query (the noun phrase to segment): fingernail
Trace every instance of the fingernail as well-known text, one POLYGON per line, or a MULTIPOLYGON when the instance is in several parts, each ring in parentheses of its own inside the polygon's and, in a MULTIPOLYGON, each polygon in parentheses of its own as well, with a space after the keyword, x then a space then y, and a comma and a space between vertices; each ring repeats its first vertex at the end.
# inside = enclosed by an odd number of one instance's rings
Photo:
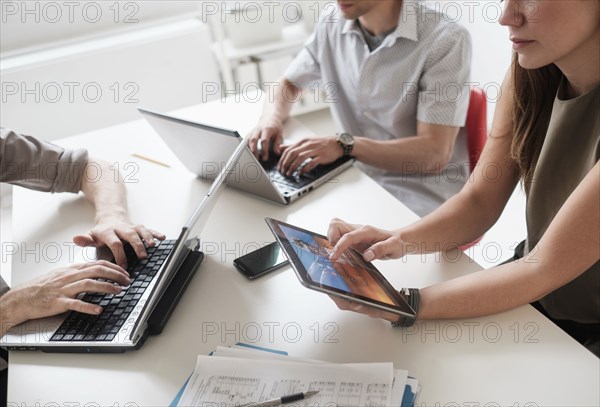
POLYGON ((374 258, 374 254, 372 250, 367 250, 364 254, 363 256, 366 261, 370 261, 374 258))
POLYGON ((102 308, 100 307, 96 307, 94 310, 94 311, 96 314, 100 314, 102 312, 102 308))

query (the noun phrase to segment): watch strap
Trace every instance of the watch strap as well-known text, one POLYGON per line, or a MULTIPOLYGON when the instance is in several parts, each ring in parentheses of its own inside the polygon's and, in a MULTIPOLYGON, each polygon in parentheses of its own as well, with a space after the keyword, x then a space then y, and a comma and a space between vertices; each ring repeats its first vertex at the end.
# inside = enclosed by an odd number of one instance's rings
MULTIPOLYGON (((405 288, 399 291, 399 293, 407 302, 409 306, 413 309, 416 315, 418 314, 420 299, 420 294, 418 289, 414 288, 405 288)), ((416 321, 416 317, 410 316, 403 316, 397 321, 391 323, 393 327, 408 327, 413 325, 416 321)))

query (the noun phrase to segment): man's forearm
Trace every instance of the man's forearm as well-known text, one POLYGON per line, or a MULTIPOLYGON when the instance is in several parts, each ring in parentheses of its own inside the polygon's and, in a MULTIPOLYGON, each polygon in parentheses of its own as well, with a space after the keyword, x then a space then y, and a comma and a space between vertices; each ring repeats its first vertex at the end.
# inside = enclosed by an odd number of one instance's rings
POLYGON ((4 336, 8 330, 14 326, 24 322, 27 318, 19 313, 18 301, 18 293, 9 291, 0 297, 0 338, 4 336))
POLYGON ((100 160, 90 160, 85 170, 85 174, 81 189, 87 198, 95 206, 95 217, 96 223, 108 218, 125 220, 127 216, 126 190, 122 179, 119 173, 110 169, 108 163, 100 160))
POLYGON ((388 141, 373 140, 365 137, 355 137, 355 144, 352 153, 356 158, 360 162, 404 175, 410 175, 422 173, 439 173, 448 163, 450 156, 446 151, 439 150, 439 146, 416 136, 388 141))
POLYGON ((425 123, 417 121, 417 133, 410 137, 403 137, 390 140, 378 140, 356 137, 353 155, 361 162, 404 175, 440 173, 451 159, 455 142, 459 131, 458 127, 425 123))
POLYGON ((285 122, 288 118, 294 102, 297 100, 302 90, 286 79, 282 78, 272 93, 266 93, 262 116, 261 119, 266 122, 271 122, 273 121, 281 124, 285 122))

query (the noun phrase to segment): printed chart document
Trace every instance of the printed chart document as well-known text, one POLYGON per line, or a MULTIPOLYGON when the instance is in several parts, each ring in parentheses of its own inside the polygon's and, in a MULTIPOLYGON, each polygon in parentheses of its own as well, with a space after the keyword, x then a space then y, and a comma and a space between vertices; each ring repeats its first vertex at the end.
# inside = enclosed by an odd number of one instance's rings
POLYGON ((262 360, 235 357, 205 356, 198 356, 196 368, 188 382, 179 404, 189 406, 208 405, 213 402, 221 406, 233 406, 264 401, 309 390, 319 390, 318 394, 293 405, 315 406, 330 403, 340 406, 355 406, 359 405, 378 406, 392 406, 392 387, 403 389, 406 382, 406 374, 403 375, 405 381, 400 386, 393 386, 395 372, 392 363, 371 363, 349 364, 315 363, 266 359, 262 360))
MULTIPOLYGON (((240 347, 235 345, 230 347, 218 346, 216 350, 212 355, 217 356, 234 357, 252 359, 272 359, 283 360, 307 363, 314 363, 323 364, 328 362, 311 359, 290 356, 283 354, 261 351, 250 349, 246 347, 240 347)), ((408 370, 394 369, 393 378, 393 382, 390 403, 391 406, 399 406, 402 404, 406 387, 409 383, 408 370)))

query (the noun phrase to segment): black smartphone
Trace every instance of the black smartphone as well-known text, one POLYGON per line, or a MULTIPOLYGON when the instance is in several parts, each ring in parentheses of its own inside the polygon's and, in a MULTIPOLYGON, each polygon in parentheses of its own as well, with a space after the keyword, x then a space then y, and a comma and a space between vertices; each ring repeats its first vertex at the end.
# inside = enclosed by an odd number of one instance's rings
POLYGON ((289 263, 288 262, 279 245, 276 241, 268 245, 235 259, 233 262, 234 266, 245 276, 250 279, 254 279, 277 269, 289 263))

